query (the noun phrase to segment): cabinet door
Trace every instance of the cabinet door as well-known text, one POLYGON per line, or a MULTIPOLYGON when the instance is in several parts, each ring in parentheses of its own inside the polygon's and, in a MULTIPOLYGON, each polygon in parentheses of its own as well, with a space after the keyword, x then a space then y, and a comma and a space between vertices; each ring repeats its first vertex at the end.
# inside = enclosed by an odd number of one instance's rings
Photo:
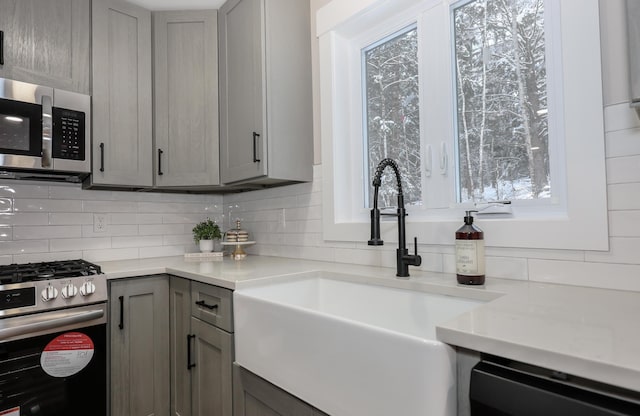
POLYGON ((169 304, 170 316, 170 326, 171 382, 171 416, 191 416, 191 377, 188 365, 188 351, 191 341, 190 335, 191 303, 190 280, 171 276, 170 281, 170 300, 169 304))
POLYGON ((155 121, 155 186, 190 186, 219 184, 218 103, 217 14, 215 10, 157 12, 153 14, 154 27, 154 65, 155 95, 154 101, 155 121))
POLYGON ((111 414, 133 416, 163 416, 169 413, 169 331, 167 323, 169 318, 167 305, 169 301, 169 285, 167 276, 137 278, 110 282, 110 362, 111 414))
POLYGON ((191 328, 195 338, 193 355, 192 382, 192 416, 232 416, 233 405, 232 386, 232 372, 233 348, 232 335, 218 328, 192 317, 191 322, 191 328))
POLYGON ((221 8, 219 12, 220 84, 220 149, 221 179, 224 184, 267 175, 266 133, 265 118, 263 50, 264 24, 264 0, 229 0, 221 8))
POLYGON ((92 180, 94 185, 110 185, 131 187, 152 185, 152 123, 151 64, 151 17, 149 11, 119 0, 93 0, 92 40, 93 108, 92 180))
POLYGON ((89 94, 90 28, 90 2, 83 0, 0 0, 0 30, 4 32, 4 65, 0 66, 0 77, 29 82, 89 94))
POLYGON ((292 395, 245 369, 234 364, 234 416, 318 416, 323 414, 311 406, 292 395))

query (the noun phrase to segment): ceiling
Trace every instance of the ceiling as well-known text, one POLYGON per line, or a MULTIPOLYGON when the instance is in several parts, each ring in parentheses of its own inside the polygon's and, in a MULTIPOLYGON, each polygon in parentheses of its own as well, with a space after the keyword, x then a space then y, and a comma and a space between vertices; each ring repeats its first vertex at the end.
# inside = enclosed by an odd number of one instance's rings
POLYGON ((129 0, 129 2, 139 5, 150 10, 175 10, 198 9, 217 9, 227 0, 129 0))

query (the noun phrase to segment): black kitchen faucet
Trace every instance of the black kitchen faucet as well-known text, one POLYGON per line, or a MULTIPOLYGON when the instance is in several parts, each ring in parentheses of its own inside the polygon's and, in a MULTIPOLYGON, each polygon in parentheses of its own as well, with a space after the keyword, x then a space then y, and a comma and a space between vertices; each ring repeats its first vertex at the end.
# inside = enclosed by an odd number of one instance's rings
POLYGON ((404 205, 404 198, 402 188, 401 178, 397 163, 393 160, 389 158, 385 158, 378 163, 373 181, 374 190, 373 207, 371 211, 371 238, 367 244, 377 246, 385 244, 380 237, 380 215, 393 215, 398 217, 398 249, 396 250, 397 258, 397 277, 409 277, 408 265, 421 266, 421 257, 417 253, 417 236, 414 240, 414 254, 410 255, 406 247, 405 230, 405 217, 407 214, 404 205), (391 167, 395 174, 397 185, 398 198, 397 213, 395 214, 385 213, 381 214, 378 208, 378 193, 381 182, 381 177, 384 170, 387 166, 391 167))

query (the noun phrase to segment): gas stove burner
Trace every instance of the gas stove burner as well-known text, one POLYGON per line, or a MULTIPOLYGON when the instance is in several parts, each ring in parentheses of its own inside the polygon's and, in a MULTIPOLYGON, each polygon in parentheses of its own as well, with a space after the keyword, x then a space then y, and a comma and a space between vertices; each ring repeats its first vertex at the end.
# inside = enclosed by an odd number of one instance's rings
POLYGON ((95 275, 102 273, 99 266, 80 259, 75 260, 70 260, 46 262, 37 263, 15 264, 0 266, 0 285, 33 281, 95 275))

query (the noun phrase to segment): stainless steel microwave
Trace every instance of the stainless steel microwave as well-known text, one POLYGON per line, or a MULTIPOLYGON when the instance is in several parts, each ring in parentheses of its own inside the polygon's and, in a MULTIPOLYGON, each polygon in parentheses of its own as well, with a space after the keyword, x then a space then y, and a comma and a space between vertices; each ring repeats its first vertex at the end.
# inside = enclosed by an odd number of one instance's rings
POLYGON ((90 151, 90 143, 91 101, 90 96, 33 84, 0 78, 0 178, 17 178, 63 180, 78 182, 90 173, 91 164, 90 151))

